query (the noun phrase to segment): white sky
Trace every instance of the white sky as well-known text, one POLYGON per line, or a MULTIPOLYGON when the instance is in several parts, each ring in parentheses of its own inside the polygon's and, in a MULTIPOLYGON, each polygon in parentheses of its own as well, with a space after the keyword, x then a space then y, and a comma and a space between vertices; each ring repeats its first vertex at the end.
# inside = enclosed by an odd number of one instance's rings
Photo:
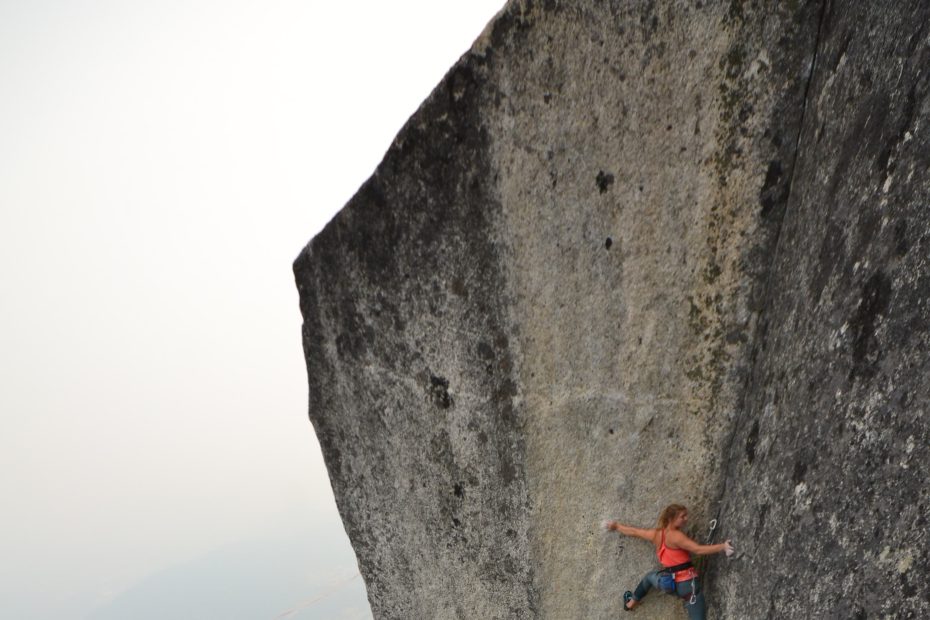
MULTIPOLYGON (((306 381, 291 260, 373 171, 396 132, 503 4, 504 0, 410 0, 339 2, 280 0, 0 0, 0 503, 0 617, 43 618, 82 617, 150 574, 197 558, 226 545, 294 531, 322 538, 342 536, 321 457, 306 414, 306 381)), ((354 562, 346 544, 344 556, 326 562, 354 562)))

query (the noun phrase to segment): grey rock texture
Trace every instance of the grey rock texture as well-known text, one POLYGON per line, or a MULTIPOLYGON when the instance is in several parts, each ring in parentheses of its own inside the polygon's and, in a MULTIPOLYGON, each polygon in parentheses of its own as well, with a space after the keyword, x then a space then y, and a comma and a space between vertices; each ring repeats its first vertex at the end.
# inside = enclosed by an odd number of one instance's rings
MULTIPOLYGON (((667 502, 687 503, 699 539, 713 516, 742 551, 735 560, 711 559, 709 597, 713 617, 865 617, 930 612, 915 571, 927 557, 927 394, 919 379, 926 374, 927 266, 928 140, 928 3, 747 2, 537 1, 511 1, 404 127, 373 176, 295 261, 309 379, 309 409, 376 618, 607 618, 621 613, 620 595, 655 564, 649 545, 599 532, 603 517, 649 526, 667 502)), ((653 596, 636 612, 641 619, 684 616, 674 598, 653 596)))
POLYGON ((930 2, 894 3, 829 3, 825 12, 796 168, 745 398, 731 450, 721 523, 725 534, 741 542, 743 557, 721 570, 717 583, 724 617, 930 618, 930 602, 922 569, 930 561, 927 519, 930 511, 930 422, 928 418, 930 359, 930 80, 930 2))

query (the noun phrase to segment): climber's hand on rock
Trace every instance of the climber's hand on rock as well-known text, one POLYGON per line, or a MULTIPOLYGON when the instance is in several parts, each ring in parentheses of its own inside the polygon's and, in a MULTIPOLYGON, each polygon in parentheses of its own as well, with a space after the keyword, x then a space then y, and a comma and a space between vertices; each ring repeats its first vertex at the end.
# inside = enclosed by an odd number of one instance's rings
POLYGON ((601 523, 601 528, 605 531, 609 531, 613 529, 614 522, 610 520, 603 520, 601 523))
POLYGON ((726 540, 723 544, 723 548, 722 550, 726 557, 730 557, 734 553, 734 549, 731 544, 730 540, 726 540))

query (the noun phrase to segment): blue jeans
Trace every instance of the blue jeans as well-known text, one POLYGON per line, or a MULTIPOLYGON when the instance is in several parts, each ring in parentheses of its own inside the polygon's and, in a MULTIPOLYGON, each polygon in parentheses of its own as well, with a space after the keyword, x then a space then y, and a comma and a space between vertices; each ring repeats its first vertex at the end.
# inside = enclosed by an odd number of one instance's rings
MULTIPOLYGON (((700 583, 700 578, 693 579, 695 593, 694 604, 691 603, 692 585, 692 580, 676 582, 676 595, 683 599, 684 605, 688 614, 689 620, 705 620, 705 598, 700 583)), ((633 599, 637 601, 642 600, 651 588, 657 587, 659 570, 649 572, 636 588, 633 594, 633 599)))

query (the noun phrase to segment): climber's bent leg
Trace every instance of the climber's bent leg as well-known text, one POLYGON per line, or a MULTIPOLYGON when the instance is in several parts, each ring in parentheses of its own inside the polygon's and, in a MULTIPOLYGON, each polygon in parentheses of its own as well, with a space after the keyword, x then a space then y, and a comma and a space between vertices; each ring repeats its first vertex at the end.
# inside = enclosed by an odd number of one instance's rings
POLYGON ((647 573, 636 588, 633 594, 633 600, 637 602, 644 598, 650 589, 657 586, 658 578, 658 570, 647 573))

